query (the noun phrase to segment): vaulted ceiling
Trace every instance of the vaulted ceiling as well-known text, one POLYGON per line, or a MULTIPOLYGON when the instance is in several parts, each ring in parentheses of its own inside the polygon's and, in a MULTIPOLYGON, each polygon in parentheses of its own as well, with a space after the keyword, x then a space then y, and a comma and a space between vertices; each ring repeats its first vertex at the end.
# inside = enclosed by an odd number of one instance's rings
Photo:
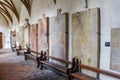
POLYGON ((25 5, 24 6, 27 10, 30 17, 31 15, 31 5, 33 0, 0 0, 0 15, 2 15, 9 26, 10 23, 13 24, 13 16, 14 14, 18 22, 20 21, 20 15, 21 5, 25 5))

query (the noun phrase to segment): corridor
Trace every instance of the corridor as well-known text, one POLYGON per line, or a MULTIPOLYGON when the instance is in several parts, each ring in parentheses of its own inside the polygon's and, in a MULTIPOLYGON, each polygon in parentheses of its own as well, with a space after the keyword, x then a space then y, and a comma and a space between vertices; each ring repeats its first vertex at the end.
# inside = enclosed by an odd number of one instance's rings
POLYGON ((15 52, 14 53, 9 49, 0 49, 0 80, 67 80, 66 78, 55 73, 49 70, 40 70, 40 69, 36 67, 36 63, 32 60, 28 60, 26 61, 25 62, 24 57, 23 55, 17 56, 15 52))

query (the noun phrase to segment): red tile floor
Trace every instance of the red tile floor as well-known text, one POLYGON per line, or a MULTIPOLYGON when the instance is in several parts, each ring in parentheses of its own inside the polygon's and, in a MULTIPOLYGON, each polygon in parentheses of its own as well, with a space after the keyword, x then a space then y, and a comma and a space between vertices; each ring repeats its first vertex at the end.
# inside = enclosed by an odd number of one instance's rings
POLYGON ((44 69, 46 70, 40 70, 40 69, 36 67, 36 63, 34 61, 30 60, 25 61, 24 58, 24 56, 23 55, 17 56, 15 52, 14 53, 9 49, 0 49, 0 80, 67 80, 66 78, 57 74, 52 71, 48 70, 44 69))

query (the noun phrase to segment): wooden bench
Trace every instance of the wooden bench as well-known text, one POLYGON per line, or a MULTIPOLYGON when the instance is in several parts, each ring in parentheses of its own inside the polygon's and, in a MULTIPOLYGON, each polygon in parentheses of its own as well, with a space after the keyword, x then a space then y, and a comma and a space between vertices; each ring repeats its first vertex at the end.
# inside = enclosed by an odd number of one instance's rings
POLYGON ((12 51, 15 52, 16 52, 16 47, 12 47, 12 51))
MULTIPOLYGON (((48 68, 57 72, 58 73, 59 73, 67 77, 69 78, 67 79, 71 78, 69 76, 71 72, 76 72, 78 70, 76 66, 75 68, 76 63, 76 59, 74 58, 73 57, 72 62, 61 59, 54 57, 50 56, 46 56, 44 53, 43 58, 44 56, 43 60, 39 60, 41 67, 40 69, 42 70, 44 67, 47 68, 48 68), (44 60, 44 58, 45 58, 45 59, 44 60), (55 61, 55 62, 54 63, 54 61, 55 61)), ((77 64, 78 66, 78 63, 77 64)))
POLYGON ((73 73, 69 76, 71 76, 70 79, 71 80, 73 79, 71 78, 76 78, 82 80, 100 80, 98 79, 93 77, 85 74, 84 73, 76 72, 77 73, 73 73))
POLYGON ((17 55, 24 54, 24 51, 25 53, 27 49, 23 48, 22 47, 20 44, 16 50, 16 53, 17 55))
POLYGON ((16 53, 19 57, 20 53, 22 55, 24 55, 25 52, 27 52, 27 49, 18 49, 17 48, 16 53))
POLYGON ((31 60, 37 61, 37 67, 39 67, 39 63, 40 64, 38 59, 38 55, 39 55, 41 56, 40 57, 44 55, 41 55, 43 52, 42 50, 41 53, 31 50, 29 52, 25 52, 25 54, 24 52, 25 60, 29 59, 29 60, 33 59, 31 60))
POLYGON ((101 69, 96 68, 85 65, 81 64, 76 65, 80 68, 80 72, 71 73, 70 76, 69 80, 73 80, 71 79, 76 78, 82 80, 99 80, 99 79, 88 75, 83 73, 81 73, 81 69, 84 69, 92 71, 98 73, 96 74, 101 74, 109 76, 120 79, 120 74, 115 73, 101 69))
POLYGON ((19 57, 20 53, 22 55, 24 55, 24 52, 26 52, 26 49, 22 50, 17 50, 17 54, 19 57))

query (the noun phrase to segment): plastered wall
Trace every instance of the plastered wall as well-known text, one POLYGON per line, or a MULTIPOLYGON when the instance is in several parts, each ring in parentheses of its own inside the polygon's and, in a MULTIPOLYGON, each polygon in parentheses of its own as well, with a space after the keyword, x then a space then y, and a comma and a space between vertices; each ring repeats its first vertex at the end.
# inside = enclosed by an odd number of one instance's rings
POLYGON ((6 22, 2 16, 1 14, 0 17, 0 33, 1 31, 3 35, 2 40, 3 38, 3 48, 10 48, 10 31, 8 26, 6 22))
MULTIPOLYGON (((69 14, 69 44, 70 42, 69 49, 69 54, 70 52, 69 58, 71 59, 72 45, 71 47, 72 41, 72 37, 71 33, 72 29, 71 14, 85 10, 91 8, 99 7, 100 8, 101 28, 101 42, 100 59, 100 68, 103 69, 110 70, 111 72, 110 67, 110 47, 105 47, 105 42, 107 42, 111 41, 111 37, 110 36, 111 32, 111 28, 120 28, 120 9, 119 11, 120 7, 120 1, 118 0, 88 0, 88 8, 84 8, 84 3, 83 5, 84 1, 83 3, 84 0, 55 0, 57 1, 55 5, 53 1, 54 0, 33 0, 32 7, 31 17, 29 17, 25 7, 22 4, 21 8, 21 12, 20 17, 21 17, 20 22, 21 23, 17 24, 18 26, 22 24, 24 24, 24 20, 25 18, 29 18, 31 24, 39 22, 38 21, 38 19, 42 18, 42 14, 44 14, 49 17, 51 17, 57 15, 57 11, 55 11, 59 8, 63 9, 62 10, 62 14, 64 12, 68 12, 69 14)), ((100 76, 100 80, 119 80, 117 79, 116 79, 109 77, 101 75, 100 76)))

